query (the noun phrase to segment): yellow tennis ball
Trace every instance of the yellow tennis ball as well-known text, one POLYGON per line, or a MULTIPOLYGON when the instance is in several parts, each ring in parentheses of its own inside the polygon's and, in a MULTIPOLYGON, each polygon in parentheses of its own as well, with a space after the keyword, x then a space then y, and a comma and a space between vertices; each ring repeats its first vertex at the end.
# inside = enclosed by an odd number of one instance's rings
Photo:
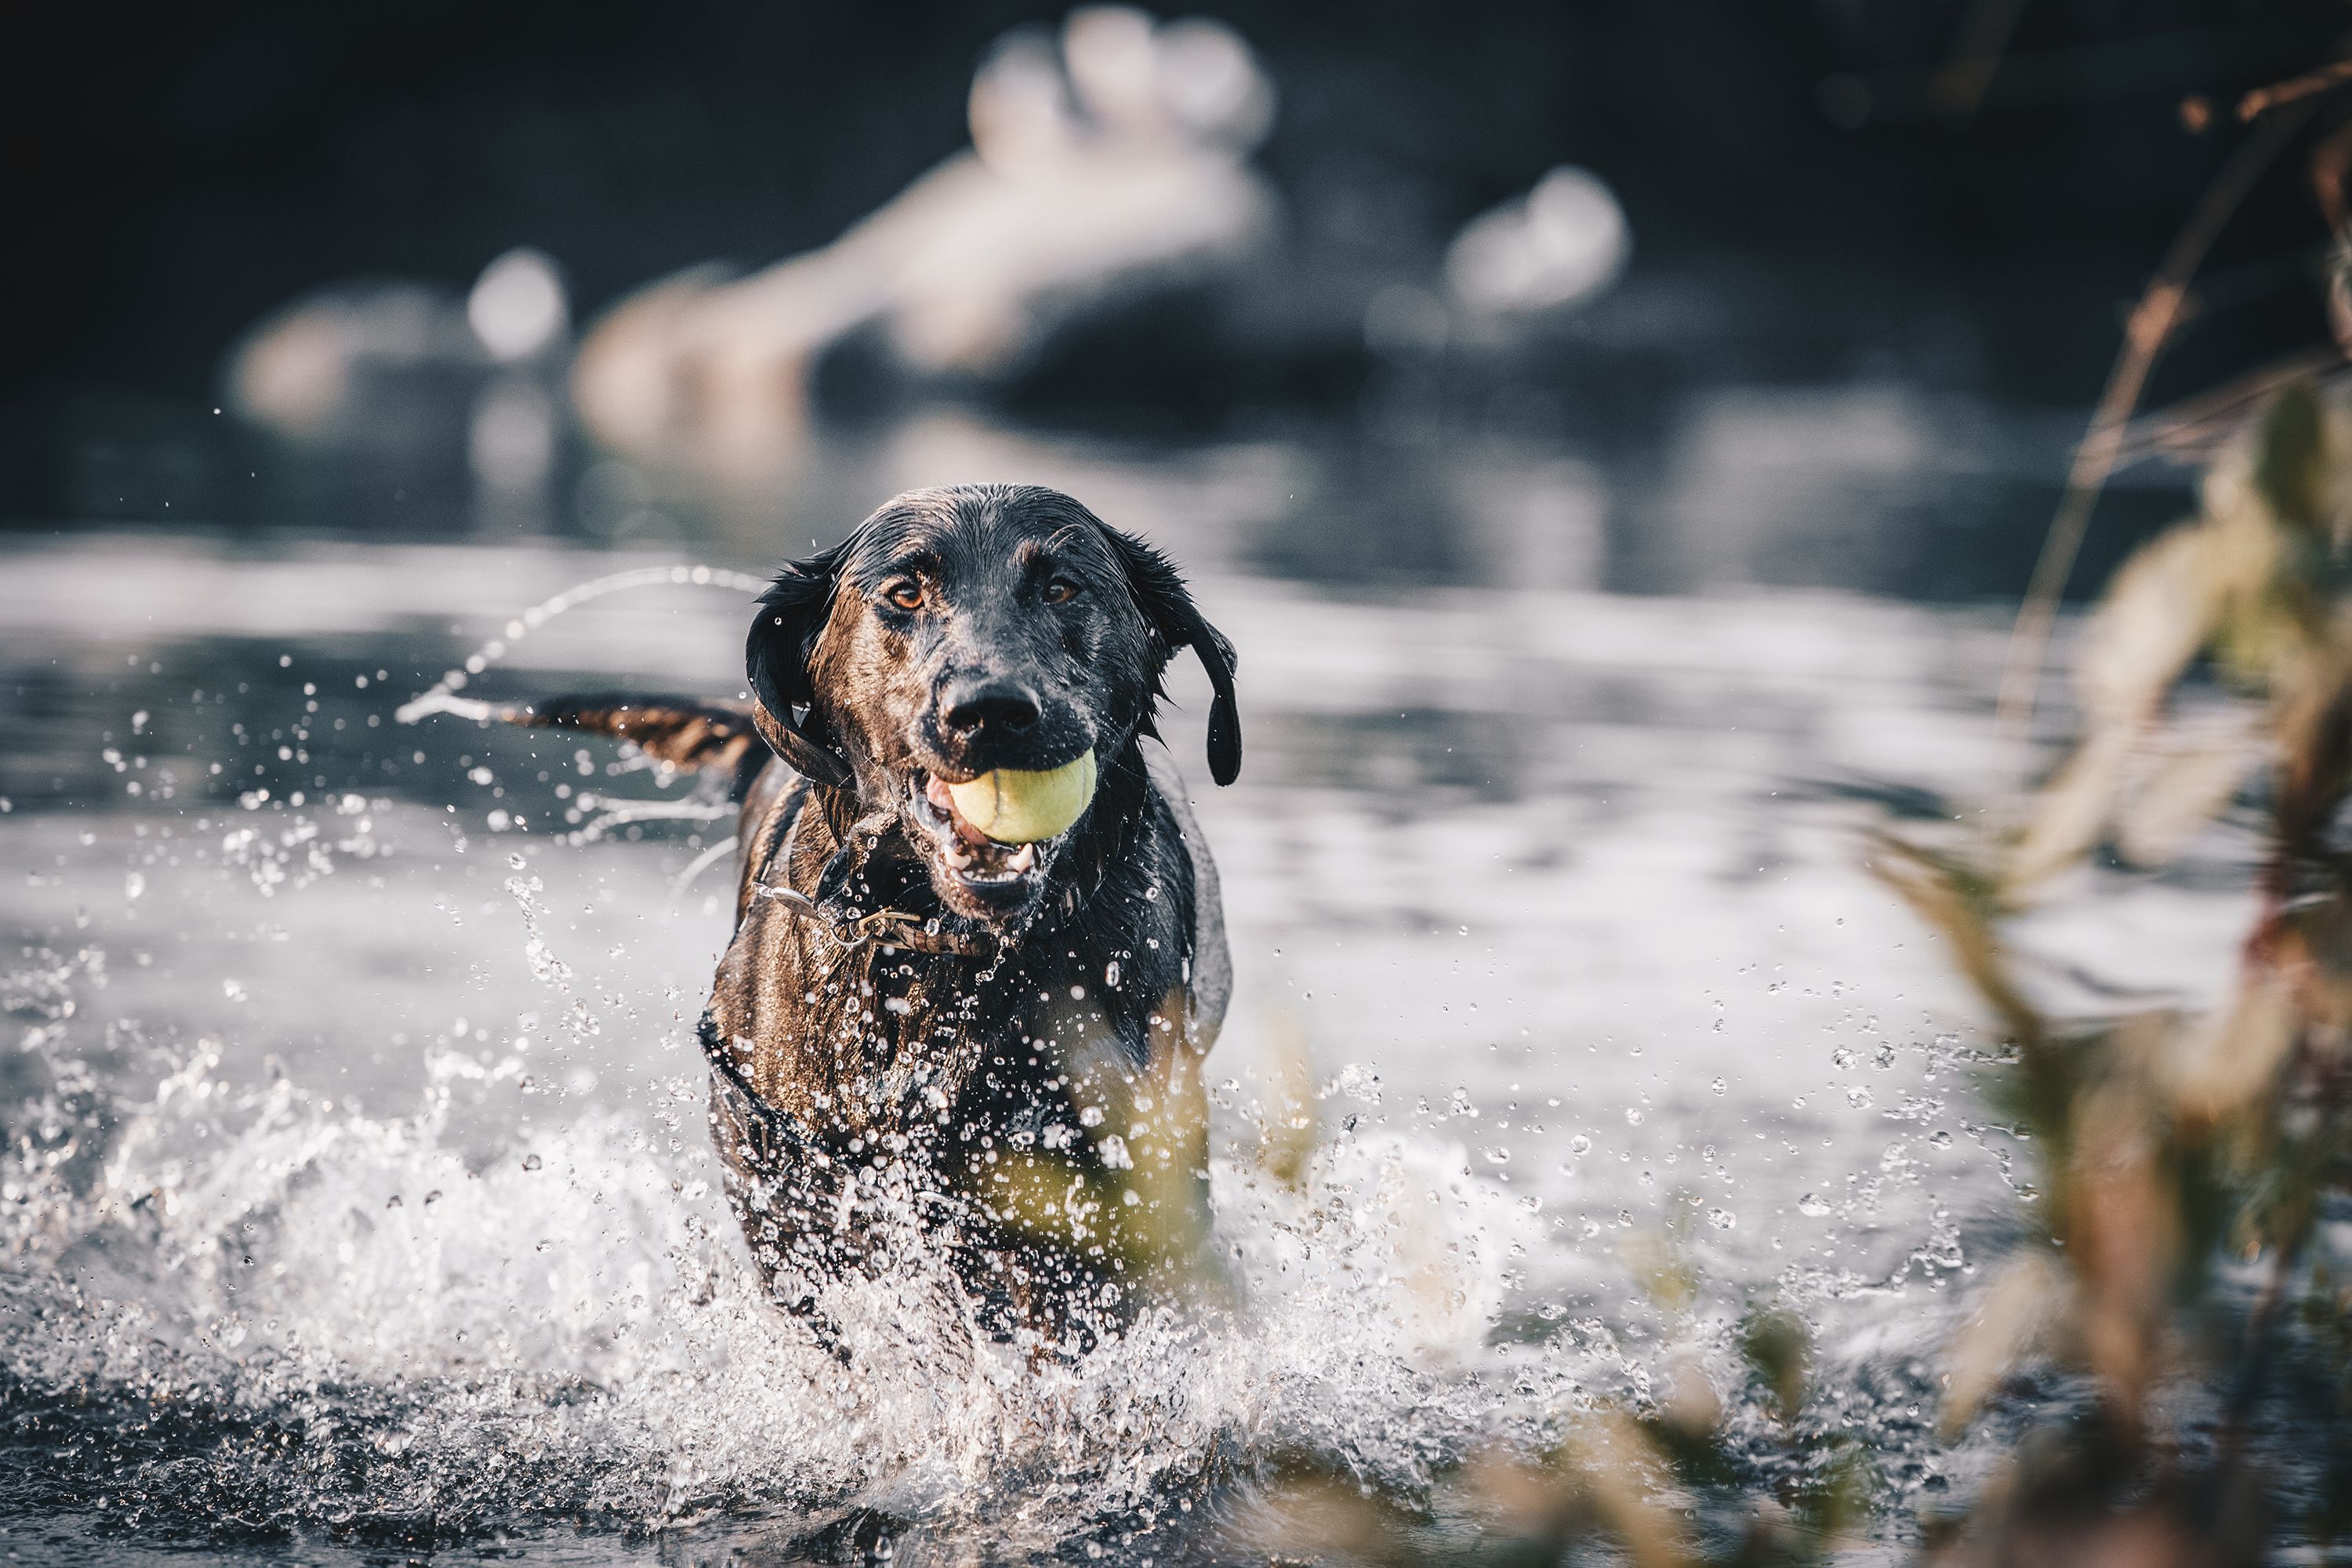
POLYGON ((1045 771, 993 770, 968 782, 947 786, 958 814, 967 823, 997 842, 1020 844, 1052 838, 1067 829, 1086 810, 1096 789, 1098 770, 1091 750, 1061 767, 1045 771))

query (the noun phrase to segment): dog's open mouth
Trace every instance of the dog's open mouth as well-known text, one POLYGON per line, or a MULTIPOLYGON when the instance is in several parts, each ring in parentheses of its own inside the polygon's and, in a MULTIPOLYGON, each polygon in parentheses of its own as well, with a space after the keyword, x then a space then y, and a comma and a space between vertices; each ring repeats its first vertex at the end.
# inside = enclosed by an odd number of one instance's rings
POLYGON ((961 817, 945 782, 931 774, 918 773, 909 782, 910 814, 937 847, 940 862, 954 879, 975 890, 1000 895, 1020 889, 1041 874, 1068 831, 1047 839, 1014 845, 993 839, 961 817))

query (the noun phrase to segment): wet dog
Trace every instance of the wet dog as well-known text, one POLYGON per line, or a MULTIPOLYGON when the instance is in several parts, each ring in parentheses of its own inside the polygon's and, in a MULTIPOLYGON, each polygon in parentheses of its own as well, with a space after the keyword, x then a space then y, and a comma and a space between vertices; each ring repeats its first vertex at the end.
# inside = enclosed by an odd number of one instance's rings
POLYGON ((1211 676, 1208 763, 1219 784, 1237 774, 1241 753, 1231 645, 1202 618, 1169 559, 1050 489, 988 485, 909 492, 886 504, 836 547, 788 564, 761 598, 746 645, 751 706, 570 698, 511 714, 517 721, 614 733, 673 766, 733 768, 741 802, 736 926, 700 1029, 712 1076, 710 1117, 730 1199, 761 1272, 779 1301, 823 1324, 815 1292, 846 1269, 886 1270, 911 1251, 942 1254, 993 1331, 1059 1344, 1126 1321, 1142 1287, 1201 1278, 1208 1217, 1204 1100, 1198 1064, 1219 1031, 1231 984, 1216 874, 1155 723, 1170 658, 1191 647, 1211 676), (1074 821, 972 820, 972 787, 1042 780, 1063 792, 1091 780, 1074 821))

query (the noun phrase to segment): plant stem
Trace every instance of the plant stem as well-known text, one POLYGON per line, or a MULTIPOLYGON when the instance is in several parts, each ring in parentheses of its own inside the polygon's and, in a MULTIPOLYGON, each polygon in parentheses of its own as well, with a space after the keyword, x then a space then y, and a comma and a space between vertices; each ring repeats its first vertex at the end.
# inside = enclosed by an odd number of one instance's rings
POLYGON ((2081 547, 2095 502, 2114 466, 2154 364, 2180 321, 2189 282, 2255 183, 2317 108, 2316 98, 2305 98, 2286 112, 2268 117, 2242 142, 2207 189, 2170 246, 2126 321, 2125 340, 2069 473, 2066 489, 2044 542, 2011 635, 1997 704, 1996 731, 2005 751, 2017 751, 2028 737, 2045 649, 2063 593, 2081 547))

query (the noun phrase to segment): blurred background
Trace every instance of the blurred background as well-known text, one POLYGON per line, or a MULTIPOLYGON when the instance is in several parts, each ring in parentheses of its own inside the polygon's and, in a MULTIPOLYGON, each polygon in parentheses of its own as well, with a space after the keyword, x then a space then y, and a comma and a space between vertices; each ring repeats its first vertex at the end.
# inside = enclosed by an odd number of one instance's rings
MULTIPOLYGON (((0 1054, 1 1436, 10 1549, 84 1561, 92 1541, 445 1542, 598 1526, 581 1561, 812 1535, 874 1510, 946 1539, 1150 1562, 1152 1510, 1181 1495, 1194 1560, 1315 1530, 1251 1522, 1264 1478, 1329 1473, 1411 1511, 1486 1453, 1551 1453, 1564 1412, 1643 1408, 1769 1295, 1816 1333, 1822 1432, 1857 1435, 1881 1504, 1857 1531, 1898 1544, 1988 1474, 2000 1443, 1933 1436, 1941 1354, 2032 1210, 2027 1159, 1958 1086, 1981 1015, 1924 927, 1861 866, 1873 826, 1975 813, 2021 775, 1992 720, 2008 631, 2139 293, 2216 180, 2252 171, 2184 298, 2066 584, 2077 599, 2192 501, 2211 430, 2289 366, 2332 375, 2343 104, 2326 93, 2249 129, 2242 96, 2330 59, 2352 21, 2336 0, 1815 0, 1227 5, 1199 13, 1005 5, 415 4, 59 9, 0 67, 12 233, 0 261, 0 883, 16 1053, 0 1054), (1248 768, 1231 791, 1206 786, 1198 672, 1180 666, 1164 729, 1224 867, 1237 1003, 1215 1058, 1222 1232, 1257 1317, 1013 1391, 968 1364, 835 1373, 752 1302, 706 1159, 692 1021, 728 931, 725 803, 593 746, 398 710, 420 691, 737 690, 748 584, 916 484, 1051 483, 1171 550, 1239 651, 1248 768), (1068 1435, 1049 1485, 1025 1458, 1037 1429, 1068 1435)), ((2055 1015, 2152 995, 2193 1010, 2231 986, 2257 829, 2228 818, 2158 876, 2034 912, 2032 986, 2055 1015)), ((2038 735, 2070 717, 2052 680, 2038 735)))
MULTIPOLYGON (((2337 6, 2286 0, 1516 5, 1236 7, 1201 18, 940 3, 883 15, 810 6, 152 7, 59 22, 6 93, 17 243, 1 258, 0 519, 26 531, 172 520, 241 534, 297 530, 402 541, 530 532, 592 543, 729 537, 757 554, 797 509, 845 522, 879 498, 814 480, 932 415, 1159 452, 1247 448, 1287 466, 1239 521, 1252 566, 1286 576, 1550 583, 1651 592, 1726 582, 1828 584, 1940 599, 2015 595, 2130 300, 2232 141, 2237 94, 2308 65, 2343 26, 2337 6), (1528 537, 1483 542, 1461 470, 1490 474, 1495 453, 1577 472, 1518 510, 1528 537)), ((2320 338, 2321 212, 2288 158, 2221 244, 2151 395, 2156 405, 2320 338)), ((2178 474, 2126 473, 2080 573, 2089 582, 2176 502, 2178 474)))

